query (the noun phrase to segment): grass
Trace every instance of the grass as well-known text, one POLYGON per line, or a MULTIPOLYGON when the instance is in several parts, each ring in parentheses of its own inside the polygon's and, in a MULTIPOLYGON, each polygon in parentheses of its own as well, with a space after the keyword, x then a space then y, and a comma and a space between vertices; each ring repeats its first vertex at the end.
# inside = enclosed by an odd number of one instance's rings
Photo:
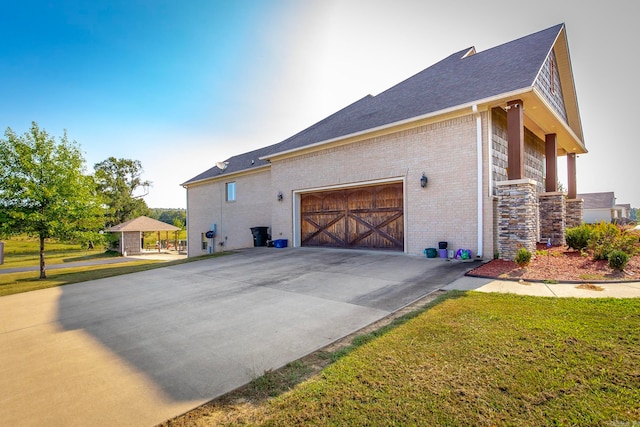
MULTIPOLYGON (((192 258, 167 262, 149 259, 145 260, 130 261, 125 263, 85 266, 74 266, 70 263, 68 268, 47 270, 47 279, 39 279, 39 270, 35 271, 0 274, 0 296, 8 295, 70 284, 137 272, 199 260, 204 258, 221 256, 232 252, 223 252, 192 258)), ((72 262, 114 257, 119 255, 113 252, 106 252, 102 249, 90 251, 82 249, 79 245, 53 241, 45 244, 45 260, 47 266, 72 262)), ((9 268, 31 266, 39 266, 39 244, 37 240, 25 237, 17 237, 5 241, 5 262, 0 268, 9 268)))
MULTIPOLYGON (((23 236, 10 238, 4 242, 4 264, 0 265, 0 269, 5 268, 9 268, 31 266, 39 266, 39 240, 23 236)), ((48 239, 45 243, 45 259, 46 265, 53 265, 68 262, 108 257, 113 255, 105 252, 104 248, 89 250, 84 249, 78 244, 60 242, 55 240, 49 241, 48 239)))
POLYGON ((640 299, 594 299, 546 298, 499 294, 450 292, 427 307, 426 311, 414 314, 362 341, 322 372, 285 393, 256 405, 239 404, 237 411, 227 409, 222 422, 211 413, 205 420, 190 419, 189 425, 472 425, 477 426, 638 425, 640 417, 640 299))

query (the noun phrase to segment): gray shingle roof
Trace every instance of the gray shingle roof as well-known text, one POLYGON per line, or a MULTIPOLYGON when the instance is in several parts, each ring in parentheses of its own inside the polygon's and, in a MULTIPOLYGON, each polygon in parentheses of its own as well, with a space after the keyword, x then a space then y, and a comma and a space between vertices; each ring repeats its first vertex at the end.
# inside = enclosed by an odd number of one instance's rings
POLYGON ((614 192, 602 192, 598 193, 587 193, 577 194, 576 197, 584 200, 583 209, 611 209, 615 204, 615 197, 614 192))
POLYGON ((160 231, 177 231, 181 228, 144 216, 141 216, 136 218, 113 226, 106 230, 109 232, 118 232, 141 231, 147 232, 160 231))
POLYGON ((185 184, 268 164, 264 159, 259 161, 259 157, 300 148, 316 143, 341 137, 481 100, 533 86, 536 78, 564 25, 560 24, 476 54, 473 48, 461 50, 376 96, 368 95, 295 135, 279 143, 227 159, 230 165, 223 171, 214 167, 189 180, 185 184))

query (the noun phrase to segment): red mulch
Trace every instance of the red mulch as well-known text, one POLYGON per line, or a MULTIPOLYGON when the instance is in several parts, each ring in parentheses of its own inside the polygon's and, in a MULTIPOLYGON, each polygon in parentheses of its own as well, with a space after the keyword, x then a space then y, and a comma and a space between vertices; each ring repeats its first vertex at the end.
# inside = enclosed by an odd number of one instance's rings
POLYGON ((514 261, 498 260, 492 260, 470 271, 467 275, 508 279, 570 281, 587 282, 610 281, 640 281, 640 256, 632 256, 623 273, 610 268, 607 261, 603 260, 594 261, 591 255, 583 256, 579 251, 569 250, 565 247, 551 247, 547 253, 547 245, 539 245, 538 252, 546 251, 533 256, 529 265, 524 268, 519 268, 514 261))

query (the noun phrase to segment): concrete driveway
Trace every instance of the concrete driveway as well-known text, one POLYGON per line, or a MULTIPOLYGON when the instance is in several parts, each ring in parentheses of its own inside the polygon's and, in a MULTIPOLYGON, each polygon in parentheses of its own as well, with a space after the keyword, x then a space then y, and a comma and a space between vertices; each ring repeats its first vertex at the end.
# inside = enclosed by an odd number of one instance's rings
POLYGON ((251 248, 236 254, 133 274, 0 298, 0 420, 7 425, 129 425, 150 426, 180 414, 242 385, 269 369, 280 367, 349 334, 454 281, 476 264, 368 251, 298 248, 251 248))

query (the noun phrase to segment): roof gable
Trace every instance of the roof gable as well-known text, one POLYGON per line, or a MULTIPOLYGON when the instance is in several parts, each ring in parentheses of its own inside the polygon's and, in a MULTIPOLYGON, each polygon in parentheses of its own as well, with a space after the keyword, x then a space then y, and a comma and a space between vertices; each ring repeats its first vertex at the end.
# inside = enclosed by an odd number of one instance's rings
POLYGON ((141 216, 136 218, 111 227, 105 231, 112 232, 146 231, 148 232, 157 231, 177 231, 181 228, 145 216, 141 216))
POLYGON ((532 90, 538 76, 564 27, 560 24, 478 53, 473 47, 461 50, 375 96, 368 95, 315 124, 277 144, 227 159, 228 166, 224 171, 214 167, 187 181, 184 185, 268 164, 267 160, 276 154, 295 150, 321 143, 465 105, 521 90, 532 90), (249 156, 255 162, 247 164, 249 156))

